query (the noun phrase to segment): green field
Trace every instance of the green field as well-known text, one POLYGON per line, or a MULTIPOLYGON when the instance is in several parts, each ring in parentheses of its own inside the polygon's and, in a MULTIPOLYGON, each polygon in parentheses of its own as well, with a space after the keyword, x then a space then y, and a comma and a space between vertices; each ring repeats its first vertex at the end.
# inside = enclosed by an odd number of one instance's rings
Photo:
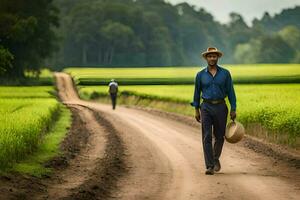
POLYGON ((21 159, 26 155, 33 152, 38 145, 42 140, 43 136, 51 127, 60 110, 60 104, 53 96, 54 88, 49 86, 31 87, 10 87, 0 86, 0 122, 1 120, 0 129, 0 169, 6 168, 15 162, 21 159))
MULTIPOLYGON (((113 78, 123 85, 159 85, 166 84, 170 85, 177 84, 192 84, 194 81, 195 74, 203 68, 200 67, 151 67, 147 68, 68 68, 63 71, 71 74, 78 85, 105 85, 113 78)), ((235 83, 300 83, 300 64, 257 64, 253 65, 220 65, 230 70, 235 83)))
POLYGON ((38 77, 36 75, 31 72, 25 72, 25 78, 18 78, 20 79, 12 78, 6 78, 0 79, 0 85, 5 86, 52 86, 54 83, 53 75, 51 71, 48 69, 42 69, 38 77))
POLYGON ((1 99, 6 98, 47 98, 53 98, 54 96, 54 88, 51 86, 33 86, 21 87, 23 86, 16 87, 12 87, 0 86, 0 97, 1 99))
MULTIPOLYGON (((271 131, 268 136, 276 140, 276 136, 280 142, 289 144, 292 146, 297 146, 299 141, 296 141, 300 134, 300 84, 246 84, 238 85, 238 83, 235 87, 237 99, 237 119, 246 125, 254 123, 258 123, 262 125, 266 128, 271 131)), ((174 102, 178 102, 187 105, 183 108, 179 108, 178 112, 193 116, 195 110, 189 104, 192 100, 193 97, 194 85, 169 85, 159 86, 139 85, 137 86, 120 86, 120 92, 125 95, 128 94, 150 99, 174 102)), ((79 92, 81 97, 86 99, 98 93, 99 96, 106 94, 108 89, 107 86, 79 86, 79 92)), ((174 111, 171 107, 169 111, 174 111)), ((227 103, 229 107, 228 100, 227 103)))
MULTIPOLYGON (((259 124, 268 131, 265 135, 260 135, 253 131, 248 133, 296 148, 300 148, 300 103, 300 65, 276 65, 242 65, 236 66, 232 65, 228 68, 233 76, 237 98, 237 119, 247 127, 253 124, 259 124), (256 84, 244 84, 254 82, 256 84), (273 84, 265 84, 270 82, 273 84)), ((37 163, 41 163, 52 156, 64 135, 64 128, 51 135, 47 135, 62 111, 61 106, 55 98, 55 91, 53 86, 12 87, 0 86, 0 169, 7 168, 30 154, 34 157, 28 159, 26 164, 20 164, 14 167, 20 171, 27 172, 33 169, 39 173, 44 170, 37 163), (47 153, 42 155, 34 156, 37 149, 47 153), (31 160, 38 160, 34 165, 31 160), (59 135, 59 140, 55 135, 59 135), (54 141, 52 137, 56 137, 54 141)), ((79 68, 69 68, 64 71, 71 73, 77 82, 80 96, 85 99, 97 98, 108 103, 108 89, 106 85, 111 78, 115 78, 120 84, 120 96, 118 103, 150 107, 192 116, 195 110, 188 104, 192 101, 194 89, 193 83, 195 75, 201 68, 195 67, 166 67, 164 68, 101 68, 95 69, 79 68), (98 84, 97 86, 88 84, 98 84)), ((65 114, 62 127, 67 127, 70 123, 70 113, 65 110, 65 114)), ((51 77, 51 73, 45 69, 41 75, 47 79, 51 77)))
POLYGON ((49 86, 54 84, 54 81, 52 71, 51 71, 48 69, 42 69, 38 77, 36 77, 31 73, 28 72, 25 74, 28 80, 23 84, 29 85, 42 86, 42 85, 46 86, 50 85, 49 86))
POLYGON ((48 167, 45 167, 44 163, 48 162, 50 160, 61 153, 60 145, 67 133, 66 129, 70 127, 71 123, 71 114, 69 109, 63 106, 61 106, 60 112, 57 120, 51 126, 51 130, 45 134, 43 134, 41 140, 38 145, 35 151, 31 154, 27 156, 12 167, 11 170, 32 175, 39 177, 51 173, 52 169, 48 167))

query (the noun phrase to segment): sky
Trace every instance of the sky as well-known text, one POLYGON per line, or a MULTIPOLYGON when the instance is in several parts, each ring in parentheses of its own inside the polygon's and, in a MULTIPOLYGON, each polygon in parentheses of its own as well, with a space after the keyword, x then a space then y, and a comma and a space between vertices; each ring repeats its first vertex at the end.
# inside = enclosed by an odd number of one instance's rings
POLYGON ((267 10, 272 17, 275 14, 280 13, 281 10, 285 8, 292 8, 299 4, 300 7, 300 0, 242 0, 164 0, 171 3, 174 4, 186 2, 199 8, 201 7, 213 15, 216 20, 222 23, 227 23, 229 20, 229 13, 234 11, 242 15, 247 24, 251 25, 252 20, 256 17, 256 18, 260 19, 267 10))

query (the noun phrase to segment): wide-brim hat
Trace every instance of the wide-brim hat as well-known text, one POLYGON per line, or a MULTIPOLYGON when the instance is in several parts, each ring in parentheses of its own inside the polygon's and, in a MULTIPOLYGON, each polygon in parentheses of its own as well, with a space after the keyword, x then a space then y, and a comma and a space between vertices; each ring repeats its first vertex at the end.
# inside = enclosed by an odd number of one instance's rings
POLYGON ((242 124, 236 121, 232 121, 227 124, 226 129, 225 138, 227 142, 232 143, 236 143, 240 141, 244 137, 245 133, 245 129, 242 124))
POLYGON ((205 58, 206 58, 207 54, 211 53, 215 53, 218 54, 218 57, 222 57, 223 55, 223 53, 216 48, 214 47, 208 47, 206 51, 202 53, 202 57, 205 58))

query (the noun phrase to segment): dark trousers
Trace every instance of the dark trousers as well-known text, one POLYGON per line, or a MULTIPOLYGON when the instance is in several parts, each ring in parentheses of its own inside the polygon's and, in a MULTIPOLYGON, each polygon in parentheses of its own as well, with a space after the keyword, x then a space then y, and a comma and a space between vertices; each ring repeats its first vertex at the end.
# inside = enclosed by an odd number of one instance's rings
POLYGON ((112 108, 115 109, 116 105, 117 97, 117 93, 110 93, 112 105, 112 108))
POLYGON ((202 135, 202 139, 204 154, 206 168, 210 167, 214 167, 215 161, 219 160, 222 150, 223 146, 227 120, 228 111, 228 107, 225 103, 217 104, 212 104, 205 102, 201 102, 201 115, 202 135), (215 137, 214 147, 212 144, 212 132, 215 137))

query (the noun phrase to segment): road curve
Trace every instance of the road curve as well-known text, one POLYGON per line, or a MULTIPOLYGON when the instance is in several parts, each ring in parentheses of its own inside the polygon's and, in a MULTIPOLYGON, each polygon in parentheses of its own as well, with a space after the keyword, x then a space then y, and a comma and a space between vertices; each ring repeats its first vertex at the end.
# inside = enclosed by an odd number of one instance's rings
POLYGON ((118 106, 116 110, 112 110, 110 105, 81 100, 78 96, 70 75, 63 73, 55 73, 59 95, 63 103, 84 106, 101 113, 114 125, 126 147, 127 161, 129 172, 118 181, 118 189, 114 194, 112 199, 136 200, 147 199, 180 200, 219 199, 296 199, 300 199, 300 174, 298 169, 289 167, 283 163, 279 163, 268 157, 241 146, 225 143, 220 161, 222 165, 222 170, 213 176, 208 176, 204 174, 204 162, 202 149, 200 128, 194 128, 182 122, 162 116, 151 114, 146 111, 118 106))

